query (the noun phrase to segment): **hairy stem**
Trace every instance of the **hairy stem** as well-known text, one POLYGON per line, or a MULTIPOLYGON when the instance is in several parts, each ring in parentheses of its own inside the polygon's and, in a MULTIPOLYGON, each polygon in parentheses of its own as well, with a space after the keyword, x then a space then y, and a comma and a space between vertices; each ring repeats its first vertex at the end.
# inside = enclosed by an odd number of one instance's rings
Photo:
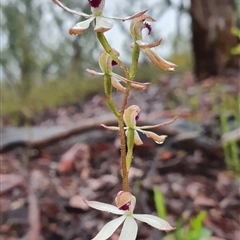
MULTIPOLYGON (((112 103, 112 98, 110 94, 110 90, 109 85, 111 78, 109 81, 109 79, 105 81, 105 92, 106 90, 108 104, 111 109, 114 113, 118 119, 119 133, 120 140, 121 144, 121 160, 122 178, 123 182, 122 183, 123 191, 127 192, 129 188, 128 177, 127 165, 126 160, 126 145, 125 136, 124 123, 123 118, 124 108, 121 108, 120 115, 119 112, 116 115, 116 108, 113 102, 112 103)), ((99 41, 103 47, 106 52, 110 55, 112 59, 118 63, 118 64, 123 70, 127 78, 129 78, 129 72, 127 68, 121 60, 116 56, 108 42, 103 33, 97 33, 97 36, 99 41)))
MULTIPOLYGON (((111 82, 111 76, 107 74, 104 76, 105 90, 109 107, 118 119, 119 133, 120 140, 121 144, 121 164, 123 184, 123 191, 128 191, 129 186, 128 179, 128 174, 132 159, 133 148, 134 144, 134 130, 130 128, 127 145, 128 147, 128 151, 126 154, 126 145, 124 125, 123 117, 124 111, 126 107, 129 94, 131 88, 131 84, 129 81, 126 85, 126 90, 124 94, 123 101, 121 106, 120 115, 115 105, 112 100, 111 89, 112 89, 111 82)), ((132 63, 130 67, 130 72, 121 60, 116 56, 104 35, 104 33, 97 33, 97 37, 104 49, 111 57, 121 67, 125 74, 125 77, 129 80, 133 80, 134 77, 137 70, 138 64, 139 52, 139 48, 137 44, 134 44, 132 56, 132 63)))
MULTIPOLYGON (((123 170, 123 174, 126 170, 127 174, 126 174, 128 178, 128 174, 129 170, 132 160, 133 151, 134 143, 134 131, 133 129, 129 129, 128 136, 127 140, 128 140, 127 144, 128 148, 127 155, 125 151, 125 159, 126 157, 124 169, 125 167, 127 168, 123 170)), ((130 69, 130 73, 128 77, 129 80, 133 80, 134 77, 137 70, 139 54, 139 48, 137 44, 135 44, 133 49, 132 58, 132 63, 130 69)), ((123 100, 121 108, 121 112, 120 117, 123 125, 123 117, 124 111, 126 107, 129 94, 131 88, 131 84, 129 81, 126 86, 126 90, 124 94, 123 100)), ((122 142, 122 139, 121 142, 121 150, 124 145, 125 147, 125 137, 122 142)), ((124 130, 122 127, 123 132, 122 132, 124 135, 124 130)), ((121 127, 120 129, 120 135, 121 133, 121 127)), ((123 175, 123 180, 124 178, 124 173, 123 175)))

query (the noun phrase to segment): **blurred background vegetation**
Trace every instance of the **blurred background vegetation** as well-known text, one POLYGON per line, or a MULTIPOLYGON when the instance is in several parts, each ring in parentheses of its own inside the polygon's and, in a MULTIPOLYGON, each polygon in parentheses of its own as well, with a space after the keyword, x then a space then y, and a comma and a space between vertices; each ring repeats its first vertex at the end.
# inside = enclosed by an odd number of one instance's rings
MULTIPOLYGON (((97 42, 91 27, 81 36, 70 36, 67 30, 80 20, 76 15, 72 15, 63 11, 49 0, 38 1, 34 0, 1 0, 1 63, 0 61, 2 84, 2 111, 6 124, 24 124, 26 120, 35 114, 39 114, 44 109, 58 106, 83 100, 89 93, 102 91, 102 81, 98 79, 93 79, 84 73, 86 68, 99 69, 96 60, 101 50, 101 48, 97 42)), ((153 29, 151 36, 147 36, 148 42, 164 37, 163 45, 156 50, 165 57, 179 66, 176 73, 183 76, 187 72, 194 72, 197 83, 211 76, 222 76, 234 74, 239 70, 239 52, 233 50, 239 43, 238 30, 240 26, 240 0, 232 0, 151 0, 148 4, 140 0, 133 12, 130 1, 122 0, 121 3, 113 1, 106 1, 106 11, 111 15, 126 16, 134 13, 141 9, 149 9, 148 14, 158 21, 152 25, 153 29)), ((123 51, 122 58, 127 64, 130 54, 131 39, 128 30, 129 24, 115 21, 113 28, 121 32, 116 34, 110 30, 107 34, 116 49, 123 51)), ((137 77, 140 81, 160 79, 163 73, 149 63, 146 58, 142 57, 137 77)), ((89 13, 88 1, 80 1, 71 0, 62 2, 70 8, 89 13)))

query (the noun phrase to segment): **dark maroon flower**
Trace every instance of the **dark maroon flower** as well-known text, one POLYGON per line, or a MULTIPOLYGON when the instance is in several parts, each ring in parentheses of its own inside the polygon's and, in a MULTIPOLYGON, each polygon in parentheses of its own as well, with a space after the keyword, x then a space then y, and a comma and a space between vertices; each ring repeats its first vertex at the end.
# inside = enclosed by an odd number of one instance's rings
POLYGON ((102 1, 103 0, 88 0, 90 6, 94 8, 98 8, 100 4, 102 1))

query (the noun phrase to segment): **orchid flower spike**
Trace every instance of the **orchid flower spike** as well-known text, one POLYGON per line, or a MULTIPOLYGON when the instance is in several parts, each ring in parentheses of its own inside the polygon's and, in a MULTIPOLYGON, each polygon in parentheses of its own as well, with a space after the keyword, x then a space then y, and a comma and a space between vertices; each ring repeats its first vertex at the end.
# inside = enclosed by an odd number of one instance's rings
POLYGON ((142 40, 142 30, 145 28, 149 29, 148 30, 148 34, 150 34, 152 29, 151 30, 151 26, 148 22, 152 22, 156 21, 152 18, 146 15, 142 15, 132 20, 130 27, 131 34, 135 42, 139 47, 147 56, 152 62, 154 64, 162 70, 172 72, 177 66, 177 65, 168 61, 167 61, 158 55, 155 50, 155 47, 161 44, 162 40, 160 40, 150 44, 147 43, 142 40))
POLYGON ((102 15, 103 9, 105 5, 105 0, 88 0, 89 6, 90 4, 92 14, 87 14, 82 12, 78 12, 69 8, 64 5, 58 0, 52 0, 53 2, 68 12, 81 16, 87 19, 87 20, 79 22, 72 28, 69 30, 69 34, 76 34, 74 35, 82 34, 89 26, 91 22, 95 21, 95 25, 94 30, 96 32, 105 32, 111 29, 113 25, 108 19, 122 20, 123 21, 129 20, 140 16, 144 14, 147 10, 138 13, 124 18, 120 17, 107 17, 102 15))
MULTIPOLYGON (((171 120, 160 124, 149 126, 142 126, 140 127, 136 126, 137 120, 139 119, 140 115, 140 110, 139 106, 135 105, 132 105, 125 110, 123 116, 124 121, 126 125, 127 126, 123 128, 126 130, 126 137, 128 134, 128 130, 133 128, 134 132, 134 143, 137 145, 142 145, 143 143, 138 133, 138 132, 142 132, 144 134, 149 138, 152 138, 156 143, 161 144, 163 143, 167 136, 165 135, 157 135, 156 133, 149 131, 145 131, 145 129, 147 129, 161 127, 172 124, 177 118, 177 116, 175 117, 171 120)), ((110 130, 119 130, 119 127, 109 126, 107 126, 102 124, 100 125, 110 130)))
POLYGON ((146 223, 153 227, 154 227, 160 230, 167 231, 171 231, 175 229, 166 221, 156 216, 148 214, 135 214, 133 213, 136 203, 136 199, 131 193, 127 192, 120 191, 115 199, 117 207, 112 205, 95 201, 85 201, 88 206, 101 211, 105 211, 116 214, 121 216, 117 218, 108 222, 92 240, 105 240, 109 238, 123 222, 123 227, 119 236, 119 240, 135 240, 137 235, 138 227, 135 219, 146 223))
MULTIPOLYGON (((126 88, 122 86, 121 82, 124 82, 125 84, 128 82, 130 82, 132 88, 134 88, 139 90, 143 90, 151 83, 142 83, 131 80, 131 81, 113 72, 112 73, 113 66, 117 64, 110 56, 106 51, 103 51, 100 56, 98 60, 100 68, 103 71, 101 72, 97 72, 93 70, 87 69, 85 70, 89 73, 95 76, 98 75, 102 75, 109 74, 111 77, 111 83, 113 87, 114 87, 121 92, 123 92, 123 94, 126 90, 126 88)), ((112 49, 114 53, 118 58, 119 54, 115 49, 114 49, 112 49)))

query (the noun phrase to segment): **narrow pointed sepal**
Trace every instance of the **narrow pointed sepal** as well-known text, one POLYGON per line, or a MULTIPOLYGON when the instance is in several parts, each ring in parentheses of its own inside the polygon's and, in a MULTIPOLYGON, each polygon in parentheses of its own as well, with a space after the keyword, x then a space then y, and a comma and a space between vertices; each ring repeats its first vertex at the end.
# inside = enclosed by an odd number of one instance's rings
POLYGON ((155 133, 154 132, 141 130, 141 132, 147 136, 148 138, 152 138, 156 143, 161 144, 164 142, 167 137, 167 135, 158 135, 155 133))
POLYGON ((145 14, 148 10, 145 10, 140 12, 127 17, 108 17, 112 19, 125 21, 133 19, 141 16, 145 14))
MULTIPOLYGON (((177 65, 168 61, 167 61, 161 57, 155 52, 154 48, 150 48, 151 44, 144 43, 143 41, 139 40, 136 41, 136 42, 141 50, 143 51, 152 62, 155 65, 161 69, 165 71, 169 71, 170 72, 174 71, 177 66, 177 65)), ((158 42, 153 43, 153 45, 154 47, 156 43, 157 45, 158 43, 158 42)))
POLYGON ((138 127, 143 130, 144 129, 148 129, 157 128, 169 125, 174 123, 178 117, 179 116, 176 116, 174 117, 170 120, 166 122, 154 125, 148 126, 144 126, 138 127))
POLYGON ((123 222, 126 218, 126 216, 124 215, 122 216, 117 218, 113 220, 112 220, 105 225, 104 226, 100 231, 92 240, 105 240, 109 238, 123 222))
POLYGON ((90 207, 101 211, 109 212, 115 214, 120 215, 124 214, 124 211, 118 209, 117 207, 110 204, 100 202, 96 201, 88 201, 84 199, 83 201, 90 207))
POLYGON ((103 124, 101 124, 101 126, 109 130, 119 130, 119 127, 111 126, 107 126, 103 124))
POLYGON ((86 72, 94 76, 98 76, 97 75, 103 76, 105 74, 101 72, 97 72, 95 71, 90 69, 86 69, 86 72))
POLYGON ((70 13, 85 17, 86 18, 92 17, 91 16, 91 15, 80 12, 78 12, 67 7, 58 0, 52 0, 55 4, 59 6, 66 11, 70 13))
POLYGON ((168 222, 156 216, 151 215, 147 214, 133 214, 133 217, 136 218, 136 219, 146 223, 153 227, 154 227, 160 230, 166 231, 166 232, 174 230, 175 228, 171 226, 168 222))
POLYGON ((135 240, 137 235, 138 227, 138 226, 135 220, 132 216, 127 216, 126 220, 124 222, 122 230, 118 240, 135 240))

